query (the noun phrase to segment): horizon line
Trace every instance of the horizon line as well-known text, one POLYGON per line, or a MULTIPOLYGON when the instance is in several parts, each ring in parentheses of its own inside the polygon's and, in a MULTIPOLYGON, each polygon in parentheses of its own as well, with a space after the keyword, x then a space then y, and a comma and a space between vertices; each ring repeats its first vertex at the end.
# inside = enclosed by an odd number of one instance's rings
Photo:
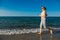
MULTIPOLYGON (((41 17, 39 16, 0 16, 1 17, 41 17)), ((60 17, 60 16, 46 16, 49 17, 60 17)))

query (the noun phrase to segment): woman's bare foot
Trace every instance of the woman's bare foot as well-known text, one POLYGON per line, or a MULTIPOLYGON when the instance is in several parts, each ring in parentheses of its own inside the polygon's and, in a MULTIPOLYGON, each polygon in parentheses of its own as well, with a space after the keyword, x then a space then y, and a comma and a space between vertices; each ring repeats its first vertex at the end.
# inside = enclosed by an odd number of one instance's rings
POLYGON ((38 34, 40 35, 43 34, 39 32, 38 34))

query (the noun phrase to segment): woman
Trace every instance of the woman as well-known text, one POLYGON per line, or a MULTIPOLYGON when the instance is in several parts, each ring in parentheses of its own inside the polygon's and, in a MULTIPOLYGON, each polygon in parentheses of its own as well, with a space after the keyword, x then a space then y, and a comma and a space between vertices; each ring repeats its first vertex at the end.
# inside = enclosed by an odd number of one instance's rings
POLYGON ((45 29, 46 27, 46 15, 47 17, 46 10, 46 9, 43 5, 42 10, 42 12, 40 16, 41 16, 41 20, 40 27, 40 34, 42 31, 42 25, 45 29))
POLYGON ((41 16, 41 20, 40 27, 41 29, 43 25, 45 29, 46 27, 46 15, 47 17, 46 10, 46 9, 43 5, 42 10, 42 12, 40 16, 41 16))

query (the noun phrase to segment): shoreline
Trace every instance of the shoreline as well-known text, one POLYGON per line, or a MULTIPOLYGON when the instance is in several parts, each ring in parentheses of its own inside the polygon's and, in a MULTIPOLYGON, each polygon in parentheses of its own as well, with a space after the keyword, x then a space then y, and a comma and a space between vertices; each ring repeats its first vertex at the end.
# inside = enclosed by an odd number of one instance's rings
POLYGON ((0 40, 60 40, 60 34, 55 34, 51 35, 48 33, 44 33, 41 35, 40 35, 37 33, 30 33, 26 34, 20 34, 8 35, 0 35, 0 40))
MULTIPOLYGON (((38 28, 34 28, 36 29, 10 29, 12 30, 8 29, 0 29, 0 35, 9 35, 20 34, 24 34, 35 33, 39 32, 40 29, 38 28)), ((53 33, 59 33, 60 31, 59 32, 60 28, 54 28, 53 31, 53 33)), ((44 32, 49 33, 49 29, 42 29, 43 34, 44 32)))

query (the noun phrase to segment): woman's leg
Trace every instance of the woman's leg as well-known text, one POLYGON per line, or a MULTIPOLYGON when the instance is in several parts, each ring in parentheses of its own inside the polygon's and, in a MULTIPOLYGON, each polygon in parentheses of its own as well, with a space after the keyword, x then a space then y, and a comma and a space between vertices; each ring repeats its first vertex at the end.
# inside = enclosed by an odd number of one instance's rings
POLYGON ((41 18, 40 27, 40 33, 37 34, 42 34, 42 20, 41 18))
POLYGON ((42 20, 41 18, 40 27, 41 29, 42 27, 42 20))
POLYGON ((43 19, 43 25, 45 29, 46 27, 46 18, 43 19))

